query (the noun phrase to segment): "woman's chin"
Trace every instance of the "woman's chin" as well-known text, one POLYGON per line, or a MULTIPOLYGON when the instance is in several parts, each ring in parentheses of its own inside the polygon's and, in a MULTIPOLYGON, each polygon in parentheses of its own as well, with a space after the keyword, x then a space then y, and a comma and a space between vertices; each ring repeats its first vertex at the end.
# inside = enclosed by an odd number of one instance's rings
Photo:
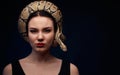
POLYGON ((48 49, 44 48, 36 48, 35 50, 36 52, 40 52, 43 53, 48 51, 48 49))

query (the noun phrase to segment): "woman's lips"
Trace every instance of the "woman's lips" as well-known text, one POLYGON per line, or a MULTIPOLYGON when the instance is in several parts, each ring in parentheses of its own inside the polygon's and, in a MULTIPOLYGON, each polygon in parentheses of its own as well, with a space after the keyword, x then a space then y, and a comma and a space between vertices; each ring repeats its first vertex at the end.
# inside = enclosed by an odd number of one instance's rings
POLYGON ((39 47, 44 47, 45 44, 43 43, 37 43, 36 46, 39 47))

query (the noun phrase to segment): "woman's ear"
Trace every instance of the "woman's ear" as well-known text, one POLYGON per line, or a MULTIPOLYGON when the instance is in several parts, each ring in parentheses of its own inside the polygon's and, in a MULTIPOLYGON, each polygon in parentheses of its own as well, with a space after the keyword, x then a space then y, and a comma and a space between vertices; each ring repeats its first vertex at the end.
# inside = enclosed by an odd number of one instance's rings
POLYGON ((54 38, 52 46, 55 47, 57 47, 58 44, 56 40, 54 38))
POLYGON ((28 36, 23 38, 25 39, 24 40, 29 43, 29 39, 28 36))

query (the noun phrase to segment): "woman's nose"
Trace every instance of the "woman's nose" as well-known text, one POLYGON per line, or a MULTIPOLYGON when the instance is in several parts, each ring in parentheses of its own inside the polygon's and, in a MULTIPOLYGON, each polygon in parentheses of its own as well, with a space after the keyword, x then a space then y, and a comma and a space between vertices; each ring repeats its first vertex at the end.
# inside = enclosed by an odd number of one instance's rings
POLYGON ((38 41, 43 41, 44 39, 44 37, 42 33, 39 33, 38 36, 38 41))

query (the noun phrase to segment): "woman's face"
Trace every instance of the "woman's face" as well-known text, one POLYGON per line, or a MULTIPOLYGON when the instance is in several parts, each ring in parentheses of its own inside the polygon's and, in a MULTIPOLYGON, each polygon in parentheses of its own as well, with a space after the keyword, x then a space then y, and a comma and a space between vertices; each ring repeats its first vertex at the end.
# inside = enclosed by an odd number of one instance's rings
POLYGON ((29 42, 33 49, 33 50, 42 52, 47 51, 48 51, 51 46, 53 43, 54 37, 55 35, 53 22, 50 18, 41 16, 38 16, 34 17, 29 21, 28 26, 28 36, 29 42))

